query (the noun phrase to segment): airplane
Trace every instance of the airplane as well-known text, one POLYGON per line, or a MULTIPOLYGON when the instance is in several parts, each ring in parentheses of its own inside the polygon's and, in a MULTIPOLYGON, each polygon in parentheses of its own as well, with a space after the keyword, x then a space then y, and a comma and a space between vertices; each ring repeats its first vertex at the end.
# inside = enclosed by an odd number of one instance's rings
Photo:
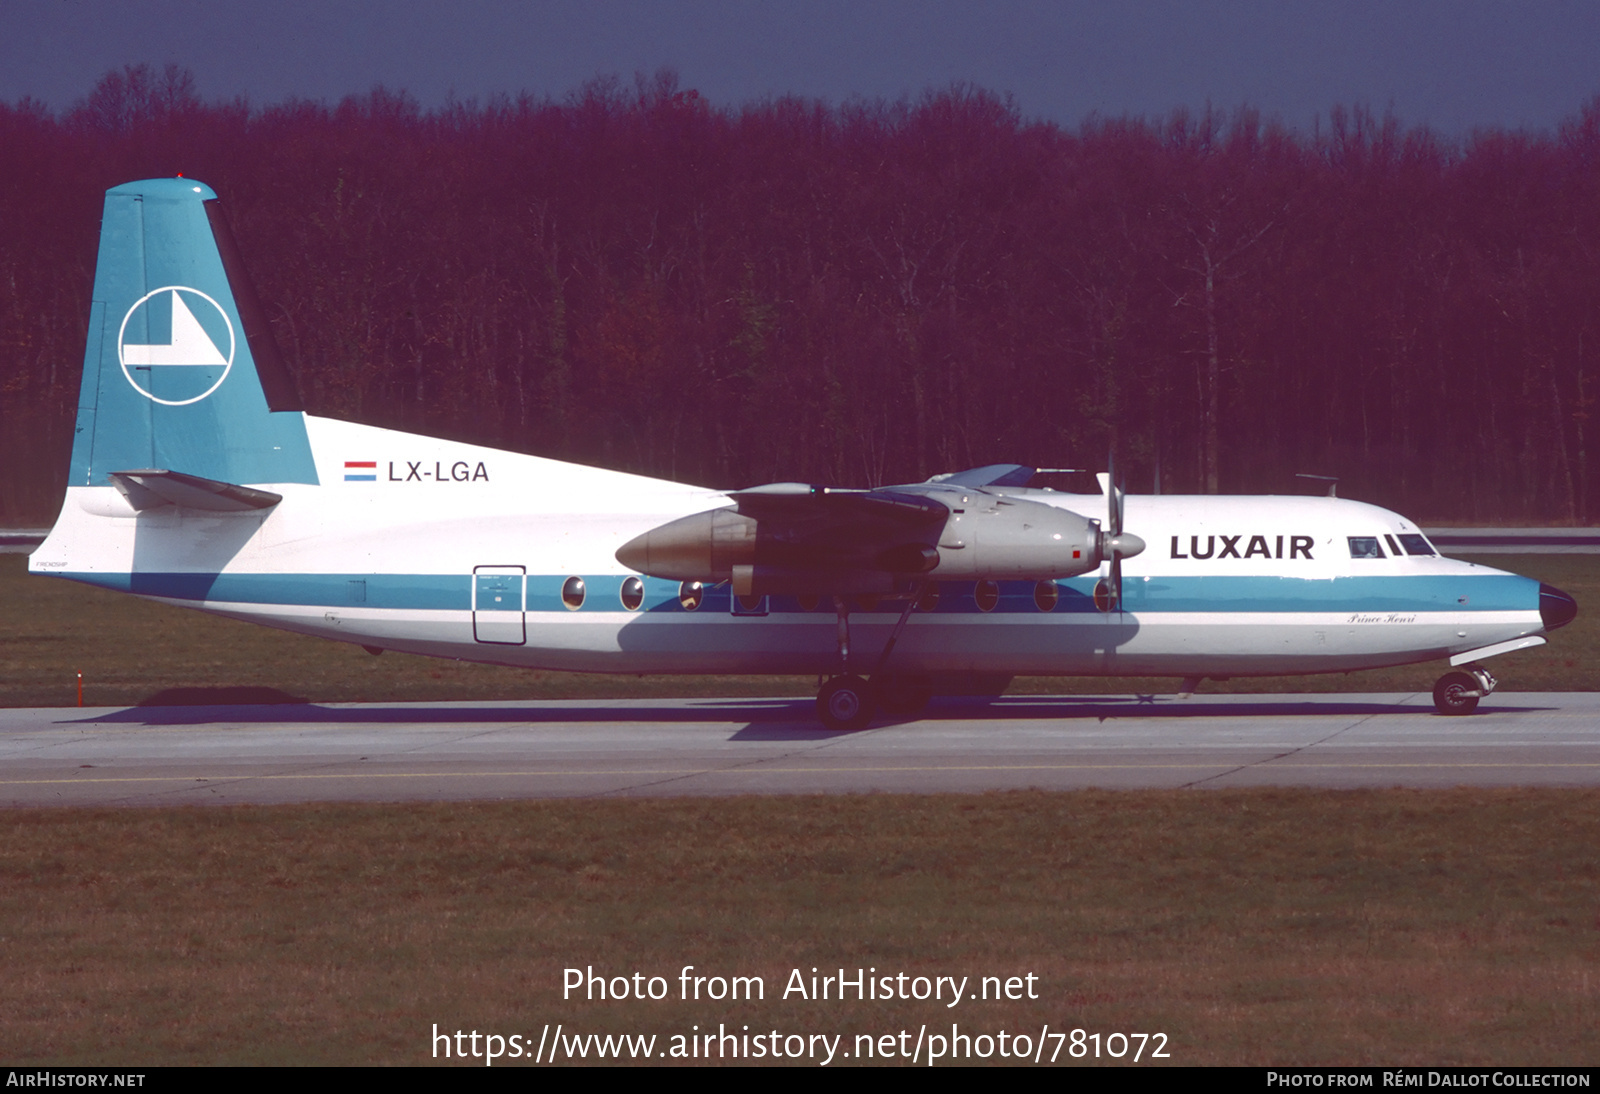
POLYGON ((385 650, 552 670, 639 673, 801 673, 818 675, 817 715, 829 729, 860 729, 879 713, 912 716, 935 694, 996 694, 1014 674, 1179 676, 1186 696, 1205 678, 1336 672, 1449 659, 1433 695, 1439 714, 1469 714, 1496 685, 1482 660, 1537 645, 1576 615, 1574 598, 1539 581, 1440 556, 1418 527, 1393 511, 1333 496, 1126 496, 1108 471, 1089 495, 1034 487, 1035 469, 1003 463, 872 490, 782 482, 726 492, 306 414, 277 350, 214 191, 181 176, 117 185, 105 199, 69 485, 58 521, 30 560, 30 570, 234 618, 385 650))

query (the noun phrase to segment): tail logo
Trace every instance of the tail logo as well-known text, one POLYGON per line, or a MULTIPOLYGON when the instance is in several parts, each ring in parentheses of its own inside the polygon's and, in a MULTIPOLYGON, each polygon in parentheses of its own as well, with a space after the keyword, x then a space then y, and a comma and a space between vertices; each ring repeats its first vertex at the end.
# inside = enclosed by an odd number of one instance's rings
POLYGON ((200 290, 183 286, 164 286, 148 293, 132 305, 122 321, 118 339, 119 360, 127 381, 143 396, 161 405, 180 406, 200 402, 218 389, 231 371, 236 349, 235 331, 227 314, 213 298, 200 290), (161 311, 170 311, 169 341, 162 343, 129 342, 129 323, 139 317, 134 331, 158 329, 161 311), (227 351, 224 355, 208 327, 218 335, 226 333, 227 351))

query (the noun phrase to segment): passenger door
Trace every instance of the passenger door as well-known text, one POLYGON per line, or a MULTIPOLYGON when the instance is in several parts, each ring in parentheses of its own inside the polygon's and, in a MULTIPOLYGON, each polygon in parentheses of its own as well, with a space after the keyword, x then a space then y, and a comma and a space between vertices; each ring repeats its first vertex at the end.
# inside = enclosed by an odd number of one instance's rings
POLYGON ((525 645, 525 568, 518 566, 477 566, 473 571, 473 617, 474 637, 478 643, 513 645, 525 645))

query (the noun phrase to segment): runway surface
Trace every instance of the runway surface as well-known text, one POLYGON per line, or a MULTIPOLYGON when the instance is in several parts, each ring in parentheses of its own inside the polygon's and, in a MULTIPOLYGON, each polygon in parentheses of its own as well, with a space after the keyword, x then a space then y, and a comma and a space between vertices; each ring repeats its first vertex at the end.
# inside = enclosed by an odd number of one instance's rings
POLYGON ((1330 787, 1589 786, 1600 784, 1600 693, 1500 693, 1469 717, 1438 717, 1427 695, 1387 694, 1158 697, 1015 697, 984 705, 953 700, 935 704, 924 717, 852 733, 828 733, 814 721, 810 699, 760 699, 300 705, 0 710, 0 803, 16 806, 502 799, 560 797, 886 792, 974 792, 1020 788, 1212 788, 1269 785, 1330 787))

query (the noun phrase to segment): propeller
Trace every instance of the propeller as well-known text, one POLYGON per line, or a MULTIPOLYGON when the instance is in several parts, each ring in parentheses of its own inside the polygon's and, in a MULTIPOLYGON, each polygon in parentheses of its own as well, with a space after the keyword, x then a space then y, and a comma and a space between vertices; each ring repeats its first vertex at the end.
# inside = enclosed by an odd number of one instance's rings
POLYGON ((1108 577, 1097 583, 1095 590, 1096 607, 1105 612, 1120 611, 1122 602, 1122 559, 1137 556, 1147 547, 1142 537, 1123 531, 1124 492, 1115 479, 1114 454, 1108 456, 1108 470, 1096 476, 1106 497, 1108 510, 1106 528, 1101 534, 1101 557, 1110 561, 1108 577))

